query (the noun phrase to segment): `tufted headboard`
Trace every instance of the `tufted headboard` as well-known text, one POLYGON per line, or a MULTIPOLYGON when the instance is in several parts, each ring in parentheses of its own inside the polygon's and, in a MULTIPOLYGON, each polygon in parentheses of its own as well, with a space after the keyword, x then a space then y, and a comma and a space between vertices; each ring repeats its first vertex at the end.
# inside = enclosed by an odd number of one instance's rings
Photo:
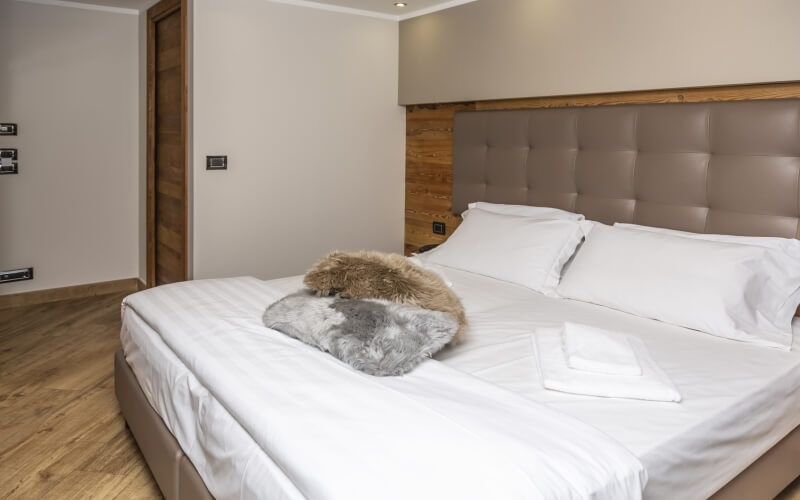
POLYGON ((800 237, 800 99, 678 104, 658 104, 500 111, 464 111, 455 114, 453 161, 453 212, 459 214, 473 201, 550 206, 584 214, 589 219, 607 223, 626 222, 698 232, 766 236, 800 237))

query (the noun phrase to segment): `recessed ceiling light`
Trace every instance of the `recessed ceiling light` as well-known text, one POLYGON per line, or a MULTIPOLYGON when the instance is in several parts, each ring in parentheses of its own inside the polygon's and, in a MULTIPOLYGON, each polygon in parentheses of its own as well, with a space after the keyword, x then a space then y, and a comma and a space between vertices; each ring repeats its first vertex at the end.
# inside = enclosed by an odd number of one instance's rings
POLYGON ((394 3, 394 6, 399 8, 406 7, 407 5, 407 3, 403 2, 398 2, 394 3))

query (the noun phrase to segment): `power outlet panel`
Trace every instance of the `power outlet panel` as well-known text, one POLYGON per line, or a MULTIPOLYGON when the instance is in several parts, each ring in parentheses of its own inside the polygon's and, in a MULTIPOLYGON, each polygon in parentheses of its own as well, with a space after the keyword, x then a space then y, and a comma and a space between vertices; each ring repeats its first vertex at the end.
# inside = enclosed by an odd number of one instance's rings
POLYGON ((11 270, 4 271, 0 271, 0 284, 4 283, 28 280, 32 280, 34 276, 33 270, 34 271, 33 267, 29 267, 27 268, 23 268, 11 270))
POLYGON ((18 174, 18 156, 17 149, 9 148, 0 148, 0 174, 18 174))
POLYGON ((0 136, 16 136, 18 132, 18 128, 17 124, 11 123, 0 123, 0 136))
POLYGON ((439 221, 434 221, 432 224, 432 231, 434 234, 441 235, 445 235, 446 231, 446 226, 445 222, 439 221))

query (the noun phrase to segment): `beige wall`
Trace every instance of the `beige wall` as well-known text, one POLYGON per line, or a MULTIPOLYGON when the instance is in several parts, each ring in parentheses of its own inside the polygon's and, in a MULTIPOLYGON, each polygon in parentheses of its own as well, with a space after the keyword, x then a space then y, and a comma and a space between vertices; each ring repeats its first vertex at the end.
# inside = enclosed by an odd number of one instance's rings
POLYGON ((796 0, 706 0, 677 2, 673 0, 479 0, 479 1, 400 22, 400 83, 399 100, 401 104, 461 101, 749 83, 800 80, 800 28, 800 3, 796 0))
POLYGON ((404 110, 397 105, 397 74, 398 26, 396 22, 256 0, 194 0, 193 86, 194 220, 194 278, 252 274, 263 279, 300 273, 329 250, 366 248, 401 252, 403 237, 404 157, 404 110), (228 171, 205 171, 205 155, 228 154, 228 171))
POLYGON ((137 16, 2 0, 0 8, 0 121, 18 122, 21 134, 16 137, 0 137, 0 144, 19 148, 21 174, 0 176, 0 269, 35 266, 35 280, 0 285, 0 294, 4 294, 139 276, 138 196, 139 190, 139 114, 137 16))

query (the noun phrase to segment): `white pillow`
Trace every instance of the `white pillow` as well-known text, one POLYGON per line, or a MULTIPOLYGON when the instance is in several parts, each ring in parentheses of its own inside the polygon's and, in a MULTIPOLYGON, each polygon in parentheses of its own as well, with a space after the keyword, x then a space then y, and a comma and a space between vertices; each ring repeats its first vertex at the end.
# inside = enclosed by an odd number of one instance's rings
POLYGON ((782 252, 770 248, 688 238, 664 233, 611 227, 596 223, 562 278, 558 293, 563 297, 598 304, 634 314, 702 331, 717 336, 790 350, 792 341, 791 322, 800 300, 800 263, 782 252))
POLYGON ((558 219, 559 220, 570 220, 579 221, 584 219, 583 215, 555 208, 521 205, 517 205, 497 204, 485 202, 473 202, 468 205, 468 210, 461 214, 464 219, 472 209, 477 208, 485 211, 499 214, 521 216, 544 220, 558 219))
POLYGON ((428 271, 430 271, 438 275, 443 281, 447 287, 452 288, 453 284, 451 280, 445 274, 440 267, 434 266, 429 262, 424 259, 421 254, 414 254, 407 259, 414 264, 428 271))
POLYGON ((702 240, 760 246, 779 250, 791 257, 796 259, 800 259, 800 240, 792 238, 768 237, 759 237, 713 234, 696 233, 655 227, 624 223, 615 223, 614 227, 652 232, 673 235, 702 240))
POLYGON ((559 282, 563 266, 570 258, 583 237, 583 232, 578 222, 563 220, 538 220, 526 217, 496 214, 477 208, 472 208, 469 215, 446 241, 435 249, 417 256, 426 262, 463 270, 522 285, 548 295, 555 295, 555 289, 559 282))

